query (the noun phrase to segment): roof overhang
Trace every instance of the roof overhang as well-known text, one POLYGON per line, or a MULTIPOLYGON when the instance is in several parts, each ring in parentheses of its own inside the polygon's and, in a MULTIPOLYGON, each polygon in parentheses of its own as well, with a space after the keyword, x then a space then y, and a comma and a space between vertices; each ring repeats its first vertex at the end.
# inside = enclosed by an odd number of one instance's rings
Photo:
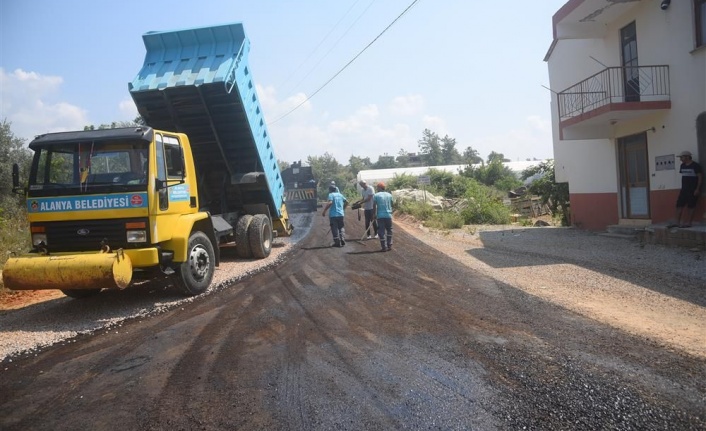
POLYGON ((568 0, 554 15, 552 19, 553 29, 553 40, 544 59, 548 60, 558 40, 567 39, 592 39, 604 37, 608 25, 615 21, 621 16, 637 6, 641 0, 568 0))

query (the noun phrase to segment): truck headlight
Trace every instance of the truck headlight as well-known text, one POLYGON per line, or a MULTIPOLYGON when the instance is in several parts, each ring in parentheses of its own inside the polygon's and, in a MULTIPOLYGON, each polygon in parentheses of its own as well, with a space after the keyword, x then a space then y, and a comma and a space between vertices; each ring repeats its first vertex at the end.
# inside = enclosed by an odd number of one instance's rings
POLYGON ((33 233, 32 236, 32 246, 36 246, 43 242, 46 246, 47 244, 47 237, 46 233, 33 233))
POLYGON ((128 230, 127 233, 127 242, 130 243, 145 243, 147 240, 147 235, 145 230, 128 230))

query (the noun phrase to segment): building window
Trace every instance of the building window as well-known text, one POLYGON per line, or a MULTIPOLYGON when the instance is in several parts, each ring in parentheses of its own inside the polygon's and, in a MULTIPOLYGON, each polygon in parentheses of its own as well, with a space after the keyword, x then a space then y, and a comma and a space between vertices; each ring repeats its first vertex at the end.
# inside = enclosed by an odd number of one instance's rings
POLYGON ((706 45, 706 0, 694 0, 694 13, 695 19, 696 41, 696 46, 699 47, 706 45))

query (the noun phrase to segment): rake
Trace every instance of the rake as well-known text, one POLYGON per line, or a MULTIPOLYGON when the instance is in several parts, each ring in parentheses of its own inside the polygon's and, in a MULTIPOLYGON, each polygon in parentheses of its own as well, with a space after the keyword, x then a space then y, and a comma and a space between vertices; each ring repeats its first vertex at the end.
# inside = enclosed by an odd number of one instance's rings
POLYGON ((368 245, 363 241, 367 238, 366 237, 372 234, 373 223, 371 222, 370 224, 358 242, 366 246, 368 245))

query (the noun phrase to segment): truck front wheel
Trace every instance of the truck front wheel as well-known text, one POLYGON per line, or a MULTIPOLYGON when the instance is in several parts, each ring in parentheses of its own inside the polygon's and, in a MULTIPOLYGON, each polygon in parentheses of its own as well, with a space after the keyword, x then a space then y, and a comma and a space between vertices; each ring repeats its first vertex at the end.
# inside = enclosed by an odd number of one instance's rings
POLYGON ((189 238, 186 258, 186 262, 181 263, 176 275, 175 282, 177 288, 186 295, 191 296, 198 295, 206 291, 212 280, 215 268, 215 255, 213 246, 208 237, 202 232, 196 231, 189 238))

